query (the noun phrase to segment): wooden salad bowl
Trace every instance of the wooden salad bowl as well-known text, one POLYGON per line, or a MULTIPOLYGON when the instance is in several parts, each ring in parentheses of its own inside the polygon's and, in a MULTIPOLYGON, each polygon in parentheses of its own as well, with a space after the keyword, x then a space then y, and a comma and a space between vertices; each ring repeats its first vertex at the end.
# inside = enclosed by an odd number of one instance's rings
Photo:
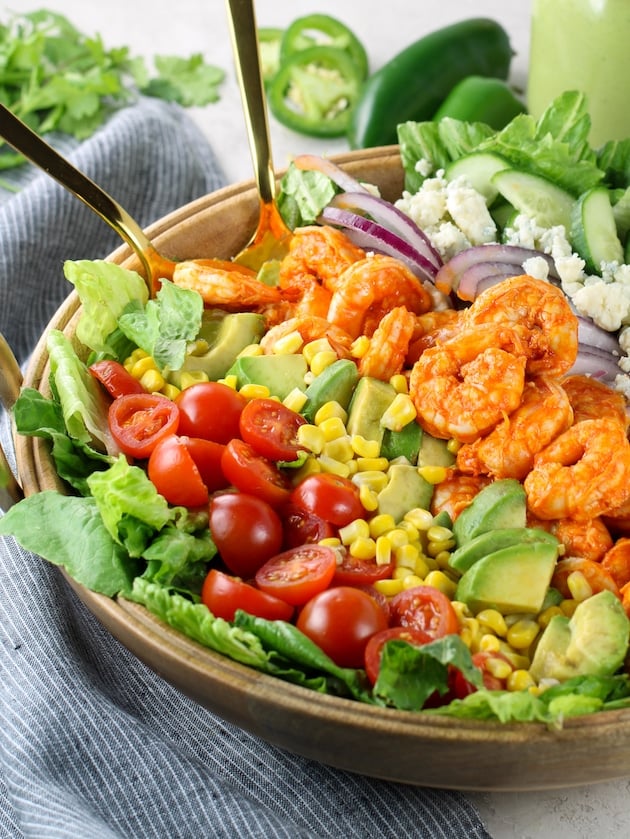
MULTIPOLYGON (((314 692, 258 672, 199 645, 161 622, 136 603, 97 595, 69 580, 85 605, 119 641, 148 666, 181 691, 222 718, 279 747, 338 768, 391 781, 431 787, 485 791, 551 789, 598 782, 630 775, 630 709, 604 712, 570 719, 557 731, 537 723, 504 724, 479 721, 465 721, 381 708, 314 692)), ((229 257, 244 246, 256 224, 259 203, 253 182, 228 187, 188 204, 155 223, 147 232, 161 253, 174 259, 201 257, 229 257)), ((391 200, 402 194, 403 174, 397 146, 338 155, 333 159, 356 177, 378 185, 383 196, 391 200)), ((26 495, 55 488, 62 490, 45 443, 38 438, 20 437, 16 440, 19 475, 26 495)), ((25 376, 24 385, 48 392, 48 364, 44 334, 39 342, 25 376)), ((62 329, 72 340, 80 307, 76 293, 72 291, 47 328, 62 329)), ((113 252, 108 260, 133 268, 140 268, 126 245, 113 252)))

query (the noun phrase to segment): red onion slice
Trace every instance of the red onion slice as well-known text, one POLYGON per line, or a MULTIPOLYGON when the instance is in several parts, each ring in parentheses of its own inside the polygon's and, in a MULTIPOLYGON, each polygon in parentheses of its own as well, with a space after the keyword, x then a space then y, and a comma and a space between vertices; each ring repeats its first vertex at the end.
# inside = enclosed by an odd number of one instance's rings
POLYGON ((623 355, 619 342, 617 333, 604 330, 588 318, 578 314, 578 333, 579 343, 587 347, 607 352, 619 358, 623 355))
POLYGON ((369 194, 367 188, 360 182, 331 161, 323 157, 313 154, 302 154, 293 158, 293 163, 299 170, 313 170, 318 171, 330 178, 339 188, 348 192, 369 194))
POLYGON ((442 292, 446 294, 456 292, 459 296, 459 285, 462 274, 470 267, 482 263, 503 263, 511 267, 505 270, 512 270, 513 266, 518 265, 517 275, 523 273, 522 264, 528 259, 535 257, 541 257, 547 262, 550 278, 557 278, 555 266, 551 257, 543 252, 534 249, 517 246, 492 243, 486 245, 474 246, 459 252, 440 268, 435 279, 435 286, 442 292))
POLYGON ((608 383, 613 382, 616 376, 621 372, 618 363, 618 358, 607 352, 583 345, 579 345, 577 358, 573 366, 569 371, 567 375, 587 375, 608 383))
POLYGON ((350 239, 358 246, 366 250, 370 250, 391 256, 405 263, 420 280, 426 280, 433 283, 436 272, 436 268, 428 259, 418 252, 406 241, 382 225, 356 213, 328 205, 323 211, 317 220, 323 223, 343 228, 350 239))

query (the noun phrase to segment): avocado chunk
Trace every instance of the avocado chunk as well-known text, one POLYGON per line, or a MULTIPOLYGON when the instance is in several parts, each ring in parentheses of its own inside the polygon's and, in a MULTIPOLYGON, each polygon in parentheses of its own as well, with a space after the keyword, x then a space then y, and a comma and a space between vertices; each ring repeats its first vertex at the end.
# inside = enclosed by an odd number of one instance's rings
POLYGON ((348 359, 339 359, 327 367, 310 383, 306 389, 307 400, 301 412, 309 422, 313 421, 317 412, 325 403, 333 401, 338 403, 343 409, 347 411, 355 387, 359 378, 357 366, 354 362, 348 359))
POLYGON ((453 528, 457 546, 459 547, 482 533, 499 528, 526 527, 526 495, 523 486, 515 479, 499 479, 486 486, 475 496, 470 505, 459 514, 453 528))
POLYGON ((475 562, 492 553, 512 545, 527 544, 537 541, 546 541, 557 546, 558 542, 557 538, 541 528, 499 528, 485 532, 466 542, 452 553, 449 560, 450 567, 462 573, 466 572, 475 562))
POLYGON ((433 486, 419 474, 416 467, 410 464, 397 463, 390 466, 388 470, 388 482, 385 488, 378 493, 378 514, 390 514, 396 522, 400 522, 407 511, 416 507, 428 510, 433 492, 433 486))
POLYGON ((381 418, 396 396, 396 392, 392 384, 370 377, 365 376, 360 378, 355 388, 348 410, 347 432, 351 435, 359 435, 368 440, 374 440, 382 444, 385 429, 381 422, 381 418))
POLYGON ((216 380, 224 376, 240 352, 248 345, 259 342, 264 332, 264 321, 261 315, 251 312, 220 314, 215 310, 208 310, 203 316, 199 337, 209 343, 209 349, 201 355, 187 355, 181 370, 171 372, 168 377, 169 381, 177 387, 181 386, 181 372, 201 371, 207 375, 210 380, 216 380))
POLYGON ((227 374, 236 375, 239 389, 246 384, 256 384, 266 386, 269 390, 271 395, 283 399, 296 387, 303 390, 305 386, 304 377, 307 370, 307 364, 302 354, 270 354, 266 355, 239 356, 229 369, 227 374))
POLYGON ((385 427, 381 447, 381 455, 389 460, 395 460, 398 458, 403 457, 413 465, 417 464, 420 449, 424 434, 422 427, 415 421, 411 421, 399 430, 390 430, 385 427))
POLYGON ((555 679, 562 681, 579 675, 603 676, 613 674, 623 663, 627 653, 630 636, 630 622, 618 597, 612 591, 604 590, 583 601, 577 606, 571 618, 561 615, 553 616, 539 639, 530 669, 531 676, 538 681, 542 679, 555 679))
POLYGON ((455 463, 455 455, 448 450, 448 441, 443 439, 436 438, 424 431, 417 457, 417 462, 418 466, 443 466, 447 468, 451 466, 455 463))
POLYGON ((462 576, 456 589, 456 599, 467 604, 474 613, 487 608, 495 609, 503 614, 520 613, 536 613, 540 610, 552 577, 558 554, 558 545, 543 541, 536 541, 529 544, 514 545, 500 549, 478 560, 462 576))

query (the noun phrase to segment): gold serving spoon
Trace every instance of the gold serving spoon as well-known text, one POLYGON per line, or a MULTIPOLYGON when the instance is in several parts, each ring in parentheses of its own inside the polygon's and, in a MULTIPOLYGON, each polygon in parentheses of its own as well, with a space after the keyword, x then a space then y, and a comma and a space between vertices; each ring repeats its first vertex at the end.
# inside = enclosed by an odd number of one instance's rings
POLYGON ((135 252, 140 262, 151 297, 159 286, 159 279, 171 277, 175 263, 159 254, 140 226, 115 199, 74 166, 15 115, 4 105, 0 103, 0 136, 17 151, 53 178, 100 216, 135 252))
POLYGON ((276 186, 270 144, 269 131, 253 0, 226 0, 232 44, 236 62, 237 74, 245 116, 250 150, 254 166, 254 173, 260 201, 259 221, 255 232, 248 245, 234 257, 235 261, 257 271, 266 260, 282 258, 287 250, 291 232, 283 220, 276 203, 276 186))

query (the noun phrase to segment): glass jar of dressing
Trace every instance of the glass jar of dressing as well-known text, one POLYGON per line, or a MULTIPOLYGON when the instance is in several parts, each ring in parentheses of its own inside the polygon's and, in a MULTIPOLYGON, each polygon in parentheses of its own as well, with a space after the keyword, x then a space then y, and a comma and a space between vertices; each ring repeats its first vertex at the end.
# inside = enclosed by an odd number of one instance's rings
POLYGON ((580 90, 586 94, 592 122, 590 140, 595 149, 607 140, 630 138, 630 100, 628 84, 630 77, 630 0, 532 0, 530 59, 527 101, 528 111, 537 118, 554 98, 566 90, 580 90))

